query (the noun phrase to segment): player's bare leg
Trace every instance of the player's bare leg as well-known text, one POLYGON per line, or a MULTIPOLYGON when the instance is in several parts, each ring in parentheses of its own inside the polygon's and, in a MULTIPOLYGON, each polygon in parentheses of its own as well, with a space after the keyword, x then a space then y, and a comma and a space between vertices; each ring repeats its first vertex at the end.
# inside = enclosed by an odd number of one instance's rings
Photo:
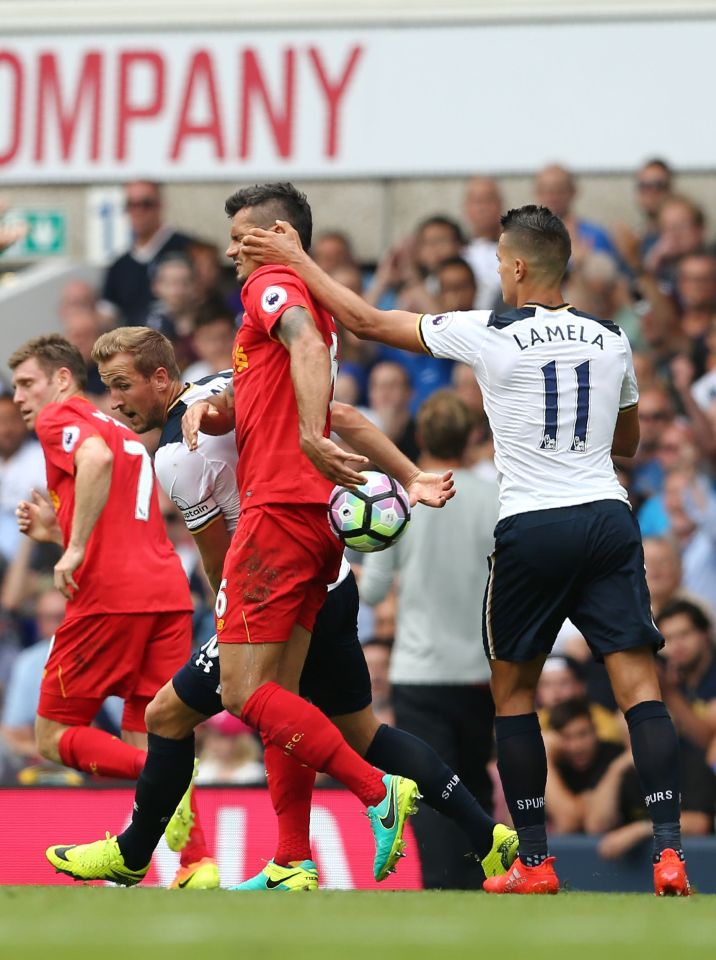
POLYGON ((546 754, 535 706, 535 690, 546 656, 542 655, 529 662, 490 661, 492 674, 491 685, 496 711, 495 725, 498 767, 507 804, 519 837, 520 856, 505 876, 487 878, 483 888, 490 893, 556 893, 560 885, 552 866, 553 860, 548 853, 545 820, 545 793, 547 774, 546 754))
POLYGON ((616 700, 628 724, 634 761, 654 828, 654 879, 656 895, 686 896, 690 894, 681 845, 680 822, 680 801, 678 767, 678 741, 673 722, 662 701, 654 654, 652 647, 641 647, 606 655, 605 661, 616 700))

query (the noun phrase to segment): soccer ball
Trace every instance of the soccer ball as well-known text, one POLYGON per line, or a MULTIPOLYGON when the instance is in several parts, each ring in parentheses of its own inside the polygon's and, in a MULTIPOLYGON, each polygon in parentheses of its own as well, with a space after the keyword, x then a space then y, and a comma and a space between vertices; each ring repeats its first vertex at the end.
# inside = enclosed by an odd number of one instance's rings
POLYGON ((340 486, 335 486, 329 499, 329 522, 334 533, 347 547, 360 552, 371 552, 382 551, 396 542, 406 530, 411 514, 409 498, 404 488, 397 481, 383 473, 372 471, 365 471, 366 482, 353 490, 340 486))

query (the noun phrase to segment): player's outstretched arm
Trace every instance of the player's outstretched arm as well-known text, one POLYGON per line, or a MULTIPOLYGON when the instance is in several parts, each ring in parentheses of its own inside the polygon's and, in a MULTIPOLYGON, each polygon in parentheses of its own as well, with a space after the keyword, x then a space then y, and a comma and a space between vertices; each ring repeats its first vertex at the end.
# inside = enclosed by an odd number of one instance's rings
POLYGON ((110 489, 114 457, 111 450, 100 436, 90 436, 80 445, 74 456, 75 472, 75 504, 69 541, 64 553, 54 568, 54 584, 69 600, 78 587, 74 579, 74 573, 84 560, 88 540, 106 504, 110 489))
POLYGON ((15 512, 18 527, 20 531, 36 542, 54 543, 63 546, 62 532, 52 504, 36 490, 32 490, 30 501, 23 500, 19 502, 15 512))
POLYGON ((451 470, 441 475, 422 471, 381 431, 355 408, 335 401, 332 406, 332 426, 339 436, 360 453, 365 455, 382 470, 399 481, 409 494, 411 506, 419 502, 427 506, 440 508, 455 495, 453 475, 451 470))
POLYGON ((231 383, 223 392, 210 400, 201 400, 189 406, 182 419, 182 430, 184 441, 190 450, 196 450, 198 445, 198 433, 202 432, 211 435, 223 435, 235 429, 234 389, 231 383))
POLYGON ((419 315, 401 310, 383 311, 373 307, 357 295, 330 277, 303 250, 297 233, 291 225, 284 221, 278 221, 274 230, 253 229, 243 237, 242 248, 248 257, 262 264, 284 264, 295 270, 303 279, 311 292, 336 319, 360 338, 374 340, 396 347, 418 353, 424 352, 417 330, 419 315))
POLYGON ((329 351, 309 312, 304 307, 290 307, 281 316, 276 334, 290 355, 291 376, 297 403, 301 449, 319 471, 334 483, 349 486, 361 485, 365 478, 356 470, 367 463, 366 457, 346 452, 324 435, 328 408, 331 397, 331 365, 329 351))

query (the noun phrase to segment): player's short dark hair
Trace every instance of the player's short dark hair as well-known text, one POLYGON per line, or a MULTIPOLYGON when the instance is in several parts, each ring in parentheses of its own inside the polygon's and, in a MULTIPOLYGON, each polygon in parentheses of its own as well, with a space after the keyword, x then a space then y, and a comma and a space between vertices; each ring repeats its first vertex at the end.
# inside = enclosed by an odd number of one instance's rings
POLYGON ((57 333, 33 338, 17 349, 9 358, 8 365, 11 370, 15 370, 20 364, 29 359, 34 358, 49 378, 58 370, 64 368, 69 369, 80 391, 85 389, 87 382, 87 368, 84 360, 78 349, 64 337, 57 333))
POLYGON ((539 264, 557 280, 561 280, 565 275, 571 254, 571 242, 569 234, 562 220, 545 206, 530 204, 517 208, 512 208, 500 218, 503 231, 514 237, 519 247, 535 262, 539 264))
POLYGON ((421 234, 427 227, 434 226, 446 227, 451 231, 456 242, 461 245, 465 245, 465 238, 461 227, 457 221, 449 217, 442 215, 433 215, 421 221, 418 226, 416 233, 421 234))
POLYGON ((713 625, 711 619, 701 606, 698 604, 686 599, 676 599, 666 604, 659 613, 655 620, 656 625, 660 626, 662 622, 678 615, 684 615, 689 618, 693 627, 702 632, 711 633, 713 625))
POLYGON ((91 355, 92 360, 97 364, 111 360, 117 354, 126 353, 132 356, 136 371, 145 378, 151 377, 159 367, 166 369, 171 380, 180 381, 181 376, 172 344, 164 335, 148 327, 136 326, 119 327, 100 336, 94 344, 91 355))
POLYGON ((559 731, 563 730, 570 722, 576 719, 586 717, 593 723, 589 700, 585 697, 579 697, 566 700, 554 706, 549 713, 549 724, 550 728, 559 731))
POLYGON ((432 456, 441 459, 458 459, 462 457, 475 423, 474 416, 465 402, 452 389, 443 389, 434 392, 422 403, 418 411, 416 425, 420 446, 432 456))
POLYGON ((255 211, 256 224, 267 229, 274 225, 276 218, 288 221, 297 231, 304 249, 308 250, 311 246, 313 225, 311 208, 305 194, 301 192, 290 182, 274 182, 247 187, 239 190, 228 197, 225 203, 225 212, 229 218, 233 218, 239 210, 250 208, 255 211))

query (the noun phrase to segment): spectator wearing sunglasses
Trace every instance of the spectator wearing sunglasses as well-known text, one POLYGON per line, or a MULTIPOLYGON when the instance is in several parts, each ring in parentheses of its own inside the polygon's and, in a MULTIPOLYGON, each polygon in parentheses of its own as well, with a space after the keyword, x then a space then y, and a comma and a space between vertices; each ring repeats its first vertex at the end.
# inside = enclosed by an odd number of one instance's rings
POLYGON ((151 275, 156 264, 169 253, 183 252, 194 242, 193 238, 178 232, 164 222, 161 191, 158 184, 148 181, 134 181, 125 186, 125 208, 130 222, 133 240, 131 248, 111 264, 105 277, 101 299, 111 305, 118 315, 118 321, 130 325, 144 325, 152 298, 151 275))

